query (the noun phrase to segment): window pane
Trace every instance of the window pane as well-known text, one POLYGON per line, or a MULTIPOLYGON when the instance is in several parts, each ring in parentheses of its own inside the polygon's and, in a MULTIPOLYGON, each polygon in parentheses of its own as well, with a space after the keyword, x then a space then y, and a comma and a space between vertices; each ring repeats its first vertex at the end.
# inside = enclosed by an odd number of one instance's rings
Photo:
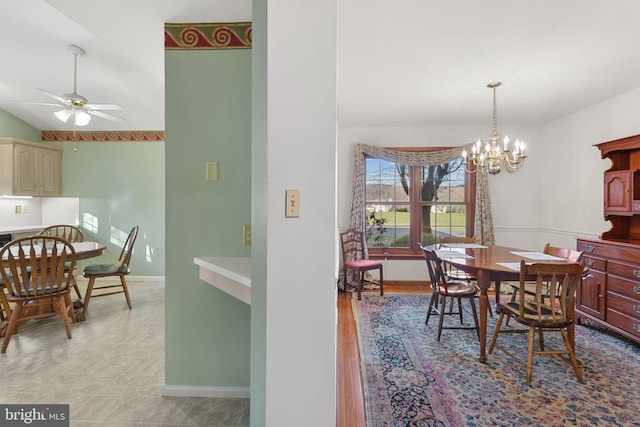
POLYGON ((389 205, 387 210, 381 211, 368 211, 367 231, 366 235, 368 248, 408 248, 410 243, 409 234, 410 218, 409 205, 389 205))
POLYGON ((431 235, 438 240, 442 237, 451 236, 466 236, 466 209, 464 205, 456 205, 439 204, 435 205, 424 205, 422 208, 422 232, 431 235))
POLYGON ((410 168, 406 166, 383 160, 367 157, 365 165, 366 171, 365 194, 365 200, 369 206, 374 202, 380 202, 379 205, 387 204, 397 202, 408 202, 410 190, 410 168))
POLYGON ((433 202, 464 201, 464 191, 460 191, 460 188, 464 189, 465 181, 465 174, 462 159, 456 159, 449 163, 440 165, 428 165, 420 167, 420 175, 422 184, 421 191, 421 202, 433 202))

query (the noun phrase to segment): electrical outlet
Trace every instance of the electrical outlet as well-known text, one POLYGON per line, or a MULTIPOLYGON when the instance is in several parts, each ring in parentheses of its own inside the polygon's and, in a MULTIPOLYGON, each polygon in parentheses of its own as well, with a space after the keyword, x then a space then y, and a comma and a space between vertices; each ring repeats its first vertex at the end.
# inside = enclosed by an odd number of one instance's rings
POLYGON ((252 239, 251 232, 251 226, 243 226, 243 245, 248 246, 252 245, 251 244, 251 237, 252 239))

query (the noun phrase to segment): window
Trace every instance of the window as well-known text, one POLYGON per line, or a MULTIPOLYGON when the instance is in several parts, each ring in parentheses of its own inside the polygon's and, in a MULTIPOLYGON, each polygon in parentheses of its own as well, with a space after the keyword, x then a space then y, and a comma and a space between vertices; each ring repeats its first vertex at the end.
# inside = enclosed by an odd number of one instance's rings
MULTIPOLYGON (((461 157, 448 163, 436 165, 412 166, 399 164, 365 154, 365 193, 366 235, 370 256, 382 255, 394 257, 422 255, 417 245, 418 241, 425 245, 437 243, 442 236, 470 236, 474 235, 475 195, 475 179, 470 179, 461 157)), ((421 149, 411 151, 434 151, 438 149, 421 149)))

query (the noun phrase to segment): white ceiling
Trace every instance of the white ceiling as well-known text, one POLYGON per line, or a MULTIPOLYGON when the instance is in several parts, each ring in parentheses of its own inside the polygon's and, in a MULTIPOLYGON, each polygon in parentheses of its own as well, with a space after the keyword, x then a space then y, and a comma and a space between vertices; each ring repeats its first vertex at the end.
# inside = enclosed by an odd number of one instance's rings
MULTIPOLYGON (((640 11, 639 0, 547 0, 525 1, 501 0, 338 0, 338 87, 339 120, 341 126, 489 125, 491 117, 491 93, 486 84, 499 79, 504 85, 498 89, 498 118, 500 123, 540 124, 640 86, 640 25, 636 24, 640 11)), ((87 52, 78 62, 78 92, 94 103, 119 103, 124 110, 114 113, 126 119, 121 123, 94 117, 85 130, 164 130, 164 23, 251 21, 251 0, 5 0, 0 3, 0 107, 41 130, 71 130, 71 125, 58 121, 53 115, 54 108, 11 101, 50 102, 36 87, 60 94, 73 90, 73 57, 66 46, 76 44, 87 52)))

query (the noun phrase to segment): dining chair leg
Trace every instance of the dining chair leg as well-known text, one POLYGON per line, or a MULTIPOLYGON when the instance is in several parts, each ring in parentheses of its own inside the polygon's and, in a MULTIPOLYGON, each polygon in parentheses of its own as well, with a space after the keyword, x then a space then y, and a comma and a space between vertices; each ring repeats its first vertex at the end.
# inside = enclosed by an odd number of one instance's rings
POLYGON ((583 384, 583 380, 582 373, 580 366, 575 355, 575 351, 568 336, 568 333, 564 330, 560 330, 566 347, 577 378, 579 383, 583 384))
POLYGON ((439 321, 438 330, 437 341, 439 342, 440 340, 443 327, 443 324, 446 306, 446 299, 448 298, 442 297, 441 307, 439 315, 439 321))
POLYGON ((92 292, 96 278, 93 277, 89 279, 89 280, 84 300, 82 314, 86 314, 88 310, 88 306, 90 301, 92 292))
POLYGON ((355 271, 356 278, 357 284, 356 282, 357 288, 356 286, 358 300, 361 300, 362 280, 361 275, 362 273, 358 271, 355 271))
POLYGON ((471 297, 469 300, 470 302, 473 318, 474 323, 477 337, 478 337, 478 341, 480 338, 480 330, 478 320, 478 315, 477 310, 475 304, 475 297, 471 297))
POLYGON ((544 351, 545 346, 544 345, 544 335, 543 330, 541 327, 538 332, 539 336, 539 346, 541 351, 544 351))
POLYGON ((72 278, 73 286, 77 295, 80 300, 82 299, 82 295, 78 285, 76 281, 75 276, 72 276, 72 278))
POLYGON ((384 290, 383 292, 384 287, 383 274, 383 269, 382 264, 379 269, 380 285, 380 295, 383 296, 384 294, 384 290))
POLYGON ((121 285, 122 285, 125 295, 128 307, 129 310, 133 309, 132 308, 130 297, 126 281, 125 276, 120 276, 121 285))
POLYGON ((438 298, 438 294, 434 292, 432 292, 430 301, 428 307, 425 320, 425 325, 427 325, 430 317, 431 316, 434 304, 435 304, 437 308, 438 298))
POLYGON ((65 301, 64 297, 55 298, 54 304, 56 307, 56 311, 58 311, 62 319, 67 334, 67 338, 70 339, 72 338, 71 327, 70 329, 69 319, 67 313, 67 305, 65 301))
POLYGON ((457 298, 458 302, 458 307, 460 322, 462 326, 463 322, 463 311, 461 299, 460 297, 457 298))
POLYGON ((501 313, 496 324, 496 325, 492 339, 488 349, 488 353, 491 354, 494 348, 496 343, 497 337, 502 326, 502 324, 505 314, 501 313))
POLYGON ((65 310, 74 323, 76 323, 78 319, 77 318, 73 304, 73 302, 70 294, 67 294, 64 296, 65 310))
POLYGON ((528 353, 526 373, 526 380, 527 386, 531 385, 532 372, 533 364, 533 349, 535 338, 535 332, 536 328, 532 326, 529 330, 528 349, 528 353))
POLYGON ((15 332, 17 328, 18 324, 18 318, 20 317, 23 307, 22 303, 16 303, 11 316, 0 351, 3 355, 5 353, 10 340, 12 336, 15 332))

